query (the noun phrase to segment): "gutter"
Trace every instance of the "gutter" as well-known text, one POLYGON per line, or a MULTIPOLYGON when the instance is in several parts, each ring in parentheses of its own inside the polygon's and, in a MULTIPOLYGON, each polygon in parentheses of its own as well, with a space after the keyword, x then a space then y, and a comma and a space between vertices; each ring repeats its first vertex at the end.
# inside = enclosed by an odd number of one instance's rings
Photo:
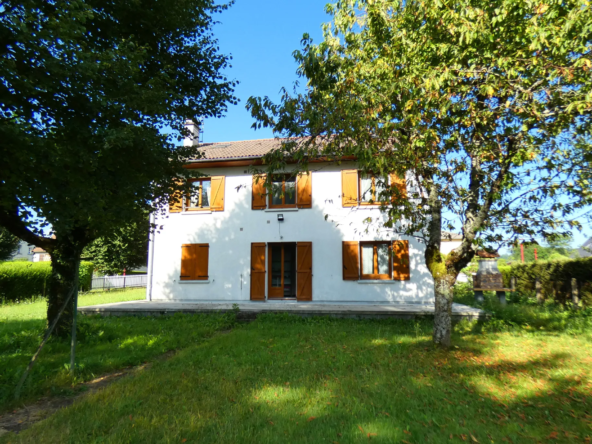
POLYGON ((150 213, 149 221, 150 221, 149 243, 148 262, 147 278, 146 299, 148 301, 152 301, 152 284, 154 256, 154 250, 155 232, 152 231, 152 226, 155 222, 155 218, 154 213, 150 213))

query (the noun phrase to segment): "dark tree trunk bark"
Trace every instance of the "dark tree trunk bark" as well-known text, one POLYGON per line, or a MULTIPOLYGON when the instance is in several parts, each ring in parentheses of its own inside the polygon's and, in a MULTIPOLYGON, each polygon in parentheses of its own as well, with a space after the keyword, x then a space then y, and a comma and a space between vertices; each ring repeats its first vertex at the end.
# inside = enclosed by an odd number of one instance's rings
MULTIPOLYGON (((78 281, 78 264, 82 249, 71 244, 59 242, 50 254, 52 262, 52 273, 49 286, 48 299, 47 321, 49 326, 56 319, 62 307, 77 285, 78 281)), ((74 311, 74 299, 72 296, 59 319, 51 336, 65 338, 69 337, 71 333, 74 311)))

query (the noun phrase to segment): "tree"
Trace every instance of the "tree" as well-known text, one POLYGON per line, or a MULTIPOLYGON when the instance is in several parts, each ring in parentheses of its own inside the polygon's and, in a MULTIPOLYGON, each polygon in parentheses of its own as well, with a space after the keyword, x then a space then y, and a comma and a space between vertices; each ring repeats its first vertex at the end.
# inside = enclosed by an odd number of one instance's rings
POLYGON ((149 218, 147 214, 140 214, 137 220, 117 229, 113 234, 96 239, 83 250, 82 257, 90 257, 98 272, 107 275, 119 274, 125 270, 129 271, 133 269, 147 264, 148 244, 148 236, 150 229, 149 218))
POLYGON ((228 7, 209 0, 114 2, 100 0, 4 1, 0 15, 0 157, 0 224, 15 235, 46 250, 52 258, 52 278, 48 288, 48 323, 56 318, 62 305, 66 307, 54 331, 57 336, 68 336, 73 318, 73 299, 66 303, 76 284, 78 262, 83 249, 95 239, 110 235, 136 218, 138 213, 160 210, 169 199, 187 191, 182 182, 184 162, 199 155, 195 147, 177 147, 178 138, 166 133, 167 128, 181 132, 186 118, 215 117, 222 115, 228 103, 237 103, 232 93, 235 83, 221 74, 229 65, 229 57, 221 54, 212 33, 213 15, 228 7))
POLYGON ((459 272, 471 261, 480 245, 496 246, 511 242, 517 237, 550 237, 563 234, 579 223, 563 217, 585 203, 577 183, 567 188, 573 173, 569 160, 574 144, 561 142, 589 128, 592 101, 590 34, 592 23, 591 9, 585 1, 552 2, 463 0, 418 1, 343 0, 327 7, 334 19, 324 27, 324 41, 316 46, 305 33, 302 51, 295 52, 299 75, 306 79, 306 91, 284 92, 279 105, 266 98, 249 98, 248 107, 257 121, 253 127, 268 126, 282 137, 303 137, 298 141, 291 140, 265 158, 270 170, 281 168, 289 161, 297 161, 299 169, 308 169, 309 160, 320 155, 337 161, 354 157, 360 169, 382 178, 393 172, 407 179, 411 197, 404 200, 396 187, 386 188, 381 197, 383 212, 389 217, 384 225, 400 233, 420 238, 426 243, 425 262, 434 280, 435 302, 434 343, 450 346, 452 289, 459 272), (462 245, 445 257, 439 250, 443 227, 462 231, 462 245))
POLYGON ((13 257, 18 250, 20 243, 20 239, 1 227, 0 228, 0 261, 4 261, 9 260, 13 257))

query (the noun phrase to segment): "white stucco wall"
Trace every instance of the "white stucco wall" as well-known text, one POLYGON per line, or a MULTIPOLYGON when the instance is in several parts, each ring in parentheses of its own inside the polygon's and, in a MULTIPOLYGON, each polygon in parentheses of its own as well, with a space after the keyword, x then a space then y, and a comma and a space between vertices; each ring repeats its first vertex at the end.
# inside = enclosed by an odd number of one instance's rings
POLYGON ((244 167, 199 169, 205 175, 226 175, 224 212, 206 213, 173 213, 154 221, 163 228, 154 237, 152 248, 153 258, 151 283, 148 287, 148 297, 154 300, 195 301, 248 301, 250 297, 250 266, 251 242, 312 242, 313 260, 313 301, 328 303, 387 303, 396 301, 421 302, 433 300, 433 281, 424 263, 424 246, 418 240, 401 236, 375 222, 368 225, 364 220, 370 217, 375 221, 382 217, 378 208, 343 208, 341 201, 341 170, 347 166, 314 165, 312 176, 312 189, 313 209, 256 211, 251 209, 251 197, 252 177, 244 167), (411 276, 410 281, 385 281, 369 283, 365 281, 343 281, 342 276, 342 241, 389 240, 408 239, 410 248, 411 276), (209 282, 180 283, 181 244, 209 243, 209 282), (284 214, 284 222, 277 222, 277 213, 284 214))
POLYGON ((462 242, 459 240, 454 240, 444 241, 444 239, 441 243, 441 247, 440 249, 441 253, 448 255, 450 252, 460 246, 462 242))

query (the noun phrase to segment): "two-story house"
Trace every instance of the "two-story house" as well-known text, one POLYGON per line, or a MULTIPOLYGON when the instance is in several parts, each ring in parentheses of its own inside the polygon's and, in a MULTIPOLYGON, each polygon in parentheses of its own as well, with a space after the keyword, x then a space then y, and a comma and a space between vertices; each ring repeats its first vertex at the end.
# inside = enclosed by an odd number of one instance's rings
MULTIPOLYGON (((424 245, 416 238, 402 236, 382 226, 383 216, 375 202, 379 192, 377 178, 360 174, 353 163, 312 162, 308 174, 293 175, 289 168, 270 177, 253 175, 249 167, 261 164, 261 157, 281 145, 277 139, 201 144, 204 157, 186 165, 203 175, 192 180, 193 195, 169 205, 169 214, 154 221, 163 228, 152 236, 149 254, 147 299, 156 301, 229 302, 313 301, 327 303, 433 302, 433 281, 424 261, 424 245), (272 183, 272 192, 264 186, 266 179, 272 183)), ((405 187, 405 181, 390 176, 389 186, 405 187)))

